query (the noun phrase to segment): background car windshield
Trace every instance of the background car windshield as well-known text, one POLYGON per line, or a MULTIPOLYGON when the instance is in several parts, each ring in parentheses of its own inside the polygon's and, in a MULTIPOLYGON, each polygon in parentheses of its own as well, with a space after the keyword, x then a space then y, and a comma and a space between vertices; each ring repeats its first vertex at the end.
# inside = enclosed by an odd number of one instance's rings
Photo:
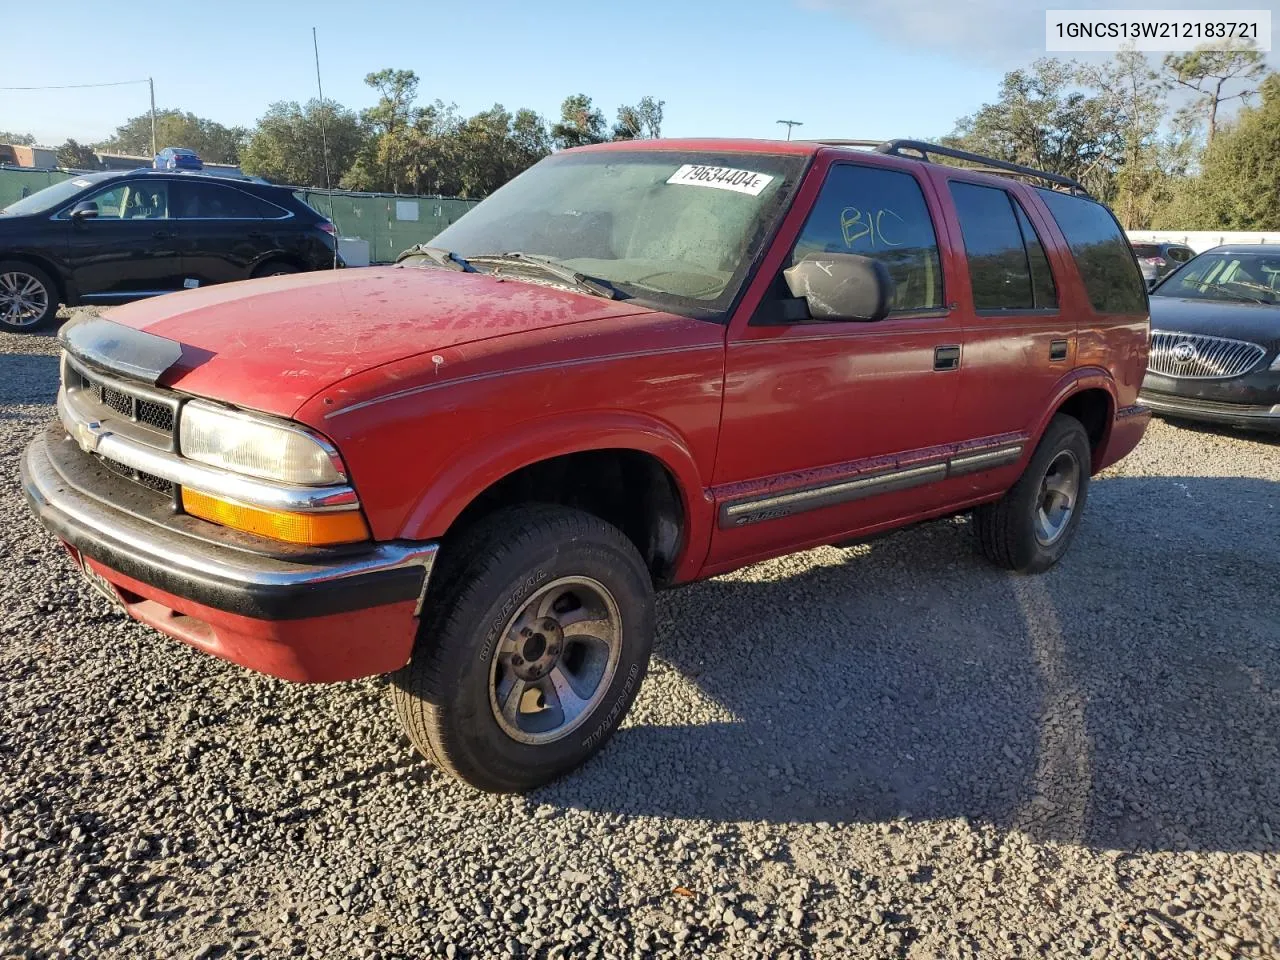
POLYGON ((1224 253, 1206 253, 1194 259, 1154 291, 1153 295, 1228 301, 1233 300, 1260 300, 1270 303, 1280 303, 1280 251, 1275 255, 1224 253))
POLYGON ((771 233, 803 169, 803 158, 765 155, 720 155, 650 151, 602 152, 549 157, 503 187, 430 242, 467 258, 516 251, 553 259, 577 271, 609 281, 626 294, 668 309, 700 315, 722 312, 731 304, 755 257, 771 233))
POLYGON ((83 178, 78 177, 54 184, 19 200, 4 208, 0 213, 8 215, 29 215, 53 210, 91 186, 92 182, 83 178))

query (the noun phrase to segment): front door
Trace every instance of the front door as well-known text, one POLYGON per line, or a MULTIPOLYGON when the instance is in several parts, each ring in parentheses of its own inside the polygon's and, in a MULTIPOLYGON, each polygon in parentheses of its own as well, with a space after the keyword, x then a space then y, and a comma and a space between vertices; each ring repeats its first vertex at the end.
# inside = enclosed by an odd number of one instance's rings
POLYGON ((891 314, 879 322, 813 321, 800 301, 792 300, 779 271, 769 293, 750 319, 736 316, 728 335, 723 415, 714 481, 718 518, 707 568, 712 572, 798 547, 841 539, 937 507, 943 498, 948 446, 968 438, 956 418, 963 333, 947 305, 946 290, 952 257, 939 254, 937 200, 931 185, 911 172, 868 160, 833 163, 783 268, 807 256, 828 252, 855 253, 883 260, 896 282, 891 314))
POLYGON ((109 303, 182 289, 180 257, 172 222, 169 218, 169 181, 148 177, 118 183, 85 199, 97 205, 97 217, 74 220, 68 224, 68 258, 72 279, 82 299, 88 302, 109 303))

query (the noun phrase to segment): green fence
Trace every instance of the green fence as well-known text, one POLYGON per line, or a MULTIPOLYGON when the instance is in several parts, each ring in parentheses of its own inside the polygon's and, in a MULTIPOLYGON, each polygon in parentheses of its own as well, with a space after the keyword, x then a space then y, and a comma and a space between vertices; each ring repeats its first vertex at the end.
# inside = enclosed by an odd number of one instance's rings
POLYGON ((299 193, 303 200, 334 221, 341 237, 359 238, 369 242, 371 262, 392 262, 399 253, 419 243, 427 242, 470 209, 478 201, 455 198, 410 197, 387 194, 355 194, 335 191, 331 197, 327 192, 309 190, 299 193))
POLYGON ((70 171, 56 170, 33 170, 6 167, 0 169, 0 209, 22 198, 53 184, 60 182, 74 175, 70 171))
MULTIPOLYGON (((300 190, 299 197, 336 223, 340 237, 363 239, 369 243, 371 262, 392 262, 400 252, 416 244, 428 241, 447 226, 457 220, 478 201, 454 198, 405 196, 334 191, 332 197, 326 191, 300 190)), ((0 171, 0 208, 39 190, 75 175, 65 170, 34 170, 4 167, 0 171)))

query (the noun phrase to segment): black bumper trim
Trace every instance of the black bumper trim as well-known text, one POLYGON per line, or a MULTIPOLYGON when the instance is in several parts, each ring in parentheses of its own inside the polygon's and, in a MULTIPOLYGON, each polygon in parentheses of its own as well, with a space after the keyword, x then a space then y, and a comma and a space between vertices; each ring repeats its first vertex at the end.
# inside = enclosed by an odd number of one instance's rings
POLYGON ((43 435, 30 443, 20 463, 23 491, 33 512, 50 531, 84 555, 121 574, 177 597, 237 615, 264 620, 295 620, 354 611, 396 602, 421 599, 436 553, 436 544, 403 542, 377 544, 365 553, 329 563, 298 563, 236 551, 164 529, 95 501, 65 484, 50 462, 43 435))
POLYGON ((1156 414, 1186 419, 1259 430, 1280 431, 1280 404, 1271 407, 1206 401, 1165 394, 1144 393, 1139 398, 1141 405, 1156 414))

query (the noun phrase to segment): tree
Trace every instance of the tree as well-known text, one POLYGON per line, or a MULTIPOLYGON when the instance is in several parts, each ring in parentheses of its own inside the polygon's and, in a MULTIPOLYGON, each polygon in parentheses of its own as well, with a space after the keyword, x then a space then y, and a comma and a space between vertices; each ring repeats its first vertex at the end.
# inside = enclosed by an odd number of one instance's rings
POLYGON ((1162 65, 1173 82, 1196 92, 1200 108, 1208 119, 1208 143, 1212 144, 1217 131, 1217 116, 1220 105, 1234 99, 1246 100, 1258 91, 1248 83, 1262 76, 1266 69, 1264 58, 1254 45, 1236 43, 1224 49, 1200 48, 1191 52, 1167 55, 1162 65), (1237 80, 1244 85, 1234 93, 1226 94, 1223 89, 1237 80))
POLYGON ((69 139, 57 149, 56 158, 59 166, 67 168, 83 170, 95 170, 99 168, 99 161, 91 146, 87 144, 81 144, 73 139, 69 139))
POLYGON ((1112 171, 1121 151, 1120 135, 1103 96, 1081 88, 1082 67, 1074 62, 1042 57, 1028 68, 1011 71, 1004 76, 996 102, 983 105, 977 112, 958 121, 952 134, 944 139, 944 143, 989 156, 1075 177, 1101 195, 1110 191, 1112 171))
POLYGON ((1260 84, 1261 102, 1257 107, 1244 107, 1233 124, 1223 128, 1203 155, 1198 176, 1188 179, 1169 208, 1161 213, 1160 224, 1171 228, 1257 231, 1280 230, 1280 208, 1275 201, 1280 192, 1280 75, 1272 73, 1260 84))
POLYGON ((256 126, 242 152, 241 167, 247 173, 260 176, 273 182, 316 187, 336 185, 367 143, 367 133, 356 114, 333 101, 313 99, 304 106, 284 101, 271 104, 256 126), (326 181, 325 147, 327 143, 328 160, 326 181))
POLYGON ((1113 142, 1120 147, 1119 161, 1114 174, 1114 192, 1110 201, 1124 229, 1140 229, 1146 226, 1159 203, 1166 176, 1162 165, 1161 142, 1158 135, 1161 122, 1166 112, 1165 87, 1144 54, 1128 49, 1120 51, 1108 64, 1083 70, 1079 79, 1097 89, 1113 131, 1113 142))
MULTIPOLYGON (((156 148, 161 149, 168 146, 184 147, 194 150, 205 162, 237 164, 239 160, 239 152, 249 132, 243 127, 227 127, 217 122, 175 109, 156 111, 156 148)), ((99 145, 104 150, 136 156, 152 156, 151 114, 146 113, 129 119, 117 129, 114 136, 99 145)))
POLYGON ((590 97, 582 93, 568 96, 563 102, 561 108, 561 121, 551 126, 551 136, 555 146, 564 149, 606 141, 606 123, 603 113, 594 107, 590 97))
POLYGON ((613 140, 648 139, 655 139, 659 137, 665 102, 646 95, 636 105, 623 105, 618 108, 617 121, 613 129, 613 140))
POLYGON ((365 188, 397 192, 405 169, 410 144, 413 138, 412 129, 421 118, 421 112, 414 107, 420 80, 414 71, 387 68, 365 76, 365 83, 379 92, 378 104, 362 113, 362 120, 373 133, 371 155, 365 158, 364 180, 373 182, 373 186, 365 188), (372 170, 379 170, 381 175, 373 176, 372 170))
POLYGON ((34 136, 30 134, 21 134, 5 131, 0 131, 0 143, 11 145, 15 145, 30 146, 35 145, 36 141, 34 136))

